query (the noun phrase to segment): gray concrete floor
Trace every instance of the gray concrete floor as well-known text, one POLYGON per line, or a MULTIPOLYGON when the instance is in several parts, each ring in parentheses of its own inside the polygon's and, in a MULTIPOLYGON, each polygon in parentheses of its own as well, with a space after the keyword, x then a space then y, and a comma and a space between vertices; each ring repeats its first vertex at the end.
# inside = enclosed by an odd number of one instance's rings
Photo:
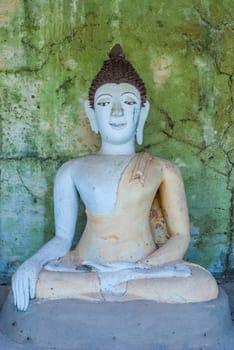
MULTIPOLYGON (((218 284, 225 290, 229 298, 229 300, 233 325, 234 327, 234 276, 230 277, 229 277, 224 280, 224 279, 217 280, 218 284)), ((10 342, 0 333, 0 349, 3 350, 29 350, 28 346, 21 345, 10 342)), ((0 280, 0 310, 9 291, 10 287, 8 282, 5 282, 0 280)), ((42 349, 38 348, 32 347, 34 348, 30 348, 30 350, 40 350, 42 349)))
POLYGON ((226 291, 226 292, 229 298, 229 302, 231 311, 231 318, 232 316, 233 325, 234 327, 234 278, 232 277, 231 279, 224 281, 218 284, 226 291))

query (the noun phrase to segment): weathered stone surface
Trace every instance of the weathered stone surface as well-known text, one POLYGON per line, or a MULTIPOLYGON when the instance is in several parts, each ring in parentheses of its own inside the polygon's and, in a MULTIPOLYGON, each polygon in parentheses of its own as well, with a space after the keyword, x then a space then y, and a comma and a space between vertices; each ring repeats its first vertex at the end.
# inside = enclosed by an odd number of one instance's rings
MULTIPOLYGON (((98 148, 99 138, 92 134, 85 118, 83 106, 91 80, 101 65, 112 45, 118 42, 124 47, 126 54, 146 83, 151 110, 145 130, 144 144, 139 148, 173 161, 179 165, 184 176, 191 219, 191 244, 186 258, 203 265, 216 273, 234 268, 233 223, 233 203, 234 197, 233 182, 234 146, 233 105, 234 7, 233 0, 218 2, 214 0, 197 1, 144 0, 135 3, 129 0, 92 0, 82 1, 74 0, 42 1, 2 0, 0 6, 0 109, 1 189, 0 274, 10 275, 19 263, 30 255, 53 234, 52 188, 54 176, 59 165, 68 159, 93 152, 98 148)), ((78 232, 82 231, 86 219, 82 210, 78 232)))
MULTIPOLYGON (((234 335, 227 295, 221 289, 218 298, 207 302, 178 304, 160 303, 138 300, 126 302, 90 302, 72 299, 52 300, 39 300, 31 302, 27 312, 18 312, 13 304, 12 296, 10 294, 3 307, 0 317, 0 346, 1 344, 1 333, 8 337, 10 345, 13 341, 25 346, 25 350, 33 349, 38 347, 44 349, 53 348, 59 350, 73 349, 78 350, 117 349, 130 350, 195 350, 199 349, 226 350, 233 350, 234 335)), ((17 350, 19 345, 15 343, 17 350)))
POLYGON ((43 162, 33 159, 23 159, 19 160, 15 160, 1 161, 1 235, 0 266, 4 273, 12 273, 15 267, 23 260, 38 249, 38 246, 42 245, 45 239, 50 238, 53 231, 50 217, 53 217, 52 204, 52 178, 48 181, 48 173, 55 172, 55 166, 54 162, 43 162))

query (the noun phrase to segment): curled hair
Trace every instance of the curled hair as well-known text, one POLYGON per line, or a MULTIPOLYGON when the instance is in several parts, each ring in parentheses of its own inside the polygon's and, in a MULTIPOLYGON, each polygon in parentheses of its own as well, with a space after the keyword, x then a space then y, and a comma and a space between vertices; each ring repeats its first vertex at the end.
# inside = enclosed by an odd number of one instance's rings
POLYGON ((108 83, 128 83, 132 85, 137 88, 140 93, 141 99, 141 103, 142 107, 146 101, 146 90, 145 85, 143 81, 139 76, 135 70, 130 62, 125 59, 125 56, 121 47, 118 43, 111 50, 109 54, 109 60, 104 61, 104 63, 101 69, 93 80, 90 87, 89 92, 89 102, 91 107, 94 108, 94 97, 97 89, 101 86, 108 83))

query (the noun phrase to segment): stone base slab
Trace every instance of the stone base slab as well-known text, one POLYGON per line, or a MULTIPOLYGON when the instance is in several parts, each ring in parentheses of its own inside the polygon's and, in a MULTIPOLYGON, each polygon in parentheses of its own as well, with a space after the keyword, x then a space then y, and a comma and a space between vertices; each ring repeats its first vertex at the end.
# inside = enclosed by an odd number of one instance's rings
POLYGON ((0 331, 11 341, 24 345, 26 350, 36 347, 49 349, 92 350, 143 350, 198 350, 202 349, 211 350, 234 350, 234 335, 227 296, 224 291, 220 290, 219 296, 216 300, 200 303, 178 304, 166 304, 147 301, 111 302, 91 302, 71 299, 63 300, 36 300, 31 302, 29 308, 26 312, 17 311, 13 304, 12 295, 9 295, 0 315, 0 331))

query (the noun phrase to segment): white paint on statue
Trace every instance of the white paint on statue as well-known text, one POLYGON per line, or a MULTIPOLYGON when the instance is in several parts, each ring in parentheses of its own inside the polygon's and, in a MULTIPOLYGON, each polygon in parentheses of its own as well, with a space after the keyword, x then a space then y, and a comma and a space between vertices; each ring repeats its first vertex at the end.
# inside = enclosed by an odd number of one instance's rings
MULTIPOLYGON (((141 88, 137 89, 133 83, 113 83, 103 84, 95 90, 93 109, 87 101, 85 109, 93 131, 101 135, 102 142, 100 150, 96 155, 82 157, 68 162, 61 167, 56 176, 54 190, 55 237, 47 243, 33 256, 21 265, 12 278, 12 285, 15 304, 19 310, 26 311, 30 299, 36 296, 40 298, 76 298, 98 300, 110 300, 123 296, 123 300, 132 300, 132 298, 155 300, 161 302, 187 302, 209 300, 216 297, 218 292, 216 283, 210 274, 199 266, 185 263, 182 260, 189 243, 189 220, 182 178, 177 167, 171 163, 149 155, 145 153, 135 156, 135 136, 138 143, 142 143, 144 125, 148 115, 149 103, 140 95, 141 88), (155 244, 149 222, 150 206, 158 190, 170 237, 158 250, 155 244), (75 250, 69 252, 75 231, 78 208, 78 192, 86 207, 87 217, 87 226, 75 250)), ((116 45, 110 53, 110 61, 116 58, 116 50, 121 69, 123 63, 136 74, 125 60, 120 47, 116 45)))

